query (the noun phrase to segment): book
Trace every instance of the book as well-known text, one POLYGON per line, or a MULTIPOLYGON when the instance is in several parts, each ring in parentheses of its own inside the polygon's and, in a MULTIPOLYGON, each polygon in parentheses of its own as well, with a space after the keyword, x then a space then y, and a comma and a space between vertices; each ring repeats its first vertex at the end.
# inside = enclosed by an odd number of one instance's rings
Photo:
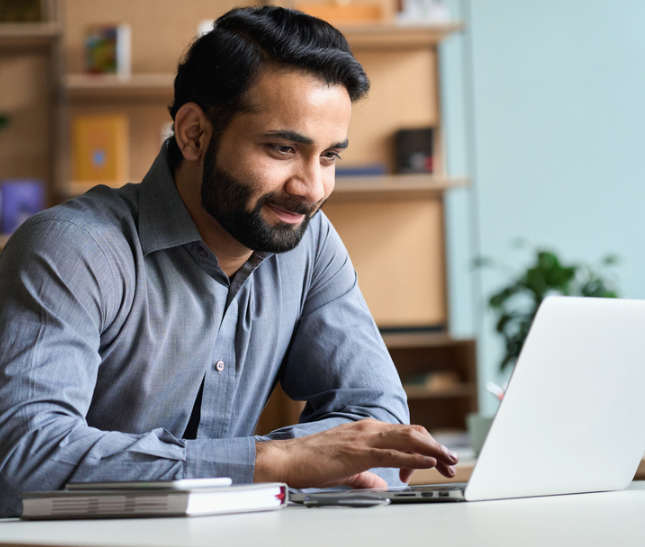
POLYGON ((194 516, 275 510, 285 507, 288 500, 288 489, 285 483, 259 483, 247 485, 164 490, 159 488, 127 489, 67 490, 25 493, 21 495, 23 506, 22 519, 29 520, 58 519, 76 519, 194 516))
POLYGON ((129 24, 122 24, 116 25, 105 24, 92 26, 86 28, 85 47, 85 71, 92 74, 115 74, 126 77, 131 75, 131 30, 129 24))
POLYGON ((72 121, 72 182, 91 185, 102 183, 111 186, 119 186, 127 182, 128 172, 128 133, 129 129, 127 116, 122 114, 102 114, 98 115, 76 115, 72 121))
POLYGON ((45 186, 43 182, 37 179, 4 179, 0 185, 0 228, 2 233, 7 234, 13 233, 17 228, 21 224, 30 216, 44 209, 45 205, 45 186))
POLYGON ((383 164, 369 164, 371 165, 355 166, 336 166, 335 173, 336 177, 352 177, 375 176, 381 176, 386 174, 387 170, 386 166, 383 164))

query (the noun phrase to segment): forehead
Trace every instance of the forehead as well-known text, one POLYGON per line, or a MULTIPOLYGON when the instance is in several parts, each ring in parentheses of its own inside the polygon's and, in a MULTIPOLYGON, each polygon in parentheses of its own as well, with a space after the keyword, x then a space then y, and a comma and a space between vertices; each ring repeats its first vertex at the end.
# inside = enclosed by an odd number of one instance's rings
POLYGON ((338 139, 342 141, 346 138, 351 112, 351 101, 345 86, 329 84, 319 78, 307 73, 291 70, 283 70, 271 68, 263 72, 247 93, 246 101, 249 108, 234 118, 232 124, 252 133, 282 130, 298 131, 310 137, 315 141, 322 139, 338 139))

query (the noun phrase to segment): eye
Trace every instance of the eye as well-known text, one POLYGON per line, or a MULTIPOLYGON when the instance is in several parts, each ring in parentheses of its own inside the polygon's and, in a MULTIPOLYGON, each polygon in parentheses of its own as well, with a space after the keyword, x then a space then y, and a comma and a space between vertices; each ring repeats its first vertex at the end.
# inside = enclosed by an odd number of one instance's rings
POLYGON ((323 153, 322 157, 330 162, 334 162, 337 160, 341 159, 341 157, 337 152, 333 151, 327 151, 323 153))
POLYGON ((273 150, 282 155, 284 155, 293 154, 295 151, 293 147, 288 145, 275 144, 271 145, 271 146, 273 150))

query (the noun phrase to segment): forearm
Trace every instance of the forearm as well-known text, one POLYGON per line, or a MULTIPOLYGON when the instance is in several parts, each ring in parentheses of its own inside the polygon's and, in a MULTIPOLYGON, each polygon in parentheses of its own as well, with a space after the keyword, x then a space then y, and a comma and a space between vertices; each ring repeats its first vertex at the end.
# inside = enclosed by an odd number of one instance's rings
POLYGON ((41 419, 50 423, 39 428, 21 432, 19 428, 3 427, 0 437, 0 459, 3 463, 0 469, 0 516, 17 516, 20 512, 19 494, 28 491, 61 489, 69 481, 87 482, 141 480, 166 480, 220 476, 229 476, 237 483, 252 483, 255 457, 254 438, 187 440, 177 439, 164 429, 156 429, 148 433, 135 435, 118 432, 107 432, 83 425, 82 421, 59 417, 49 420, 43 415, 41 419))

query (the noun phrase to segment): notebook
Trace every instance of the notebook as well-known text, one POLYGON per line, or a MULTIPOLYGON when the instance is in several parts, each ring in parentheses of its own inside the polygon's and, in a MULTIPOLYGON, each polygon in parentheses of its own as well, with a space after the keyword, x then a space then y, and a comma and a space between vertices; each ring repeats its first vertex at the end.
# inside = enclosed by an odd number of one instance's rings
MULTIPOLYGON (((393 502, 475 501, 609 491, 625 489, 632 480, 645 451, 645 398, 642 393, 645 379, 645 302, 636 300, 552 296, 546 299, 540 307, 523 347, 506 392, 468 483, 412 486, 396 489, 361 491, 375 497, 388 498, 393 502)), ((306 494, 292 494, 291 501, 304 501, 306 494)), ((344 491, 343 496, 357 495, 358 491, 344 491)), ((339 496, 339 492, 328 492, 329 496, 339 496)))

